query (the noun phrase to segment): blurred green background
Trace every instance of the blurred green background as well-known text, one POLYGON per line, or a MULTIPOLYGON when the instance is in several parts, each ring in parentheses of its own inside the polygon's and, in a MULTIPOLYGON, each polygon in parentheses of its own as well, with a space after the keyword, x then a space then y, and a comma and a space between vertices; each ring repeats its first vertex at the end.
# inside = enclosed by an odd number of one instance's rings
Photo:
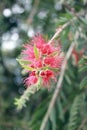
MULTIPOLYGON (((62 17, 66 17, 67 11, 66 7, 64 5, 64 1, 62 0, 0 0, 0 130, 30 130, 30 122, 32 121, 32 117, 35 120, 34 125, 36 122, 36 126, 33 128, 31 124, 31 130, 39 130, 39 125, 40 125, 39 121, 42 120, 46 110, 48 105, 48 102, 52 94, 52 92, 53 91, 49 92, 47 90, 43 90, 37 93, 33 96, 32 96, 30 101, 28 102, 27 103, 27 107, 22 109, 20 112, 17 112, 14 103, 14 99, 22 94, 25 89, 23 82, 24 77, 21 72, 21 68, 17 62, 16 59, 18 55, 19 55, 22 48, 22 45, 25 43, 36 34, 39 33, 45 34, 49 39, 54 35, 55 31, 58 26, 59 19, 62 15, 62 17), (38 113, 37 109, 42 113, 41 117, 37 118, 38 113), (43 104, 45 110, 41 110, 41 104, 42 100, 44 105, 43 104), (36 116, 34 113, 36 111, 36 116), (50 92, 50 96, 49 95, 50 92)), ((72 103, 73 98, 71 96, 70 98, 70 93, 76 89, 71 87, 67 88, 63 91, 66 91, 66 97, 64 97, 63 92, 62 95, 63 99, 65 99, 65 104, 63 104, 63 106, 60 105, 60 109, 59 113, 61 113, 59 119, 57 119, 59 123, 58 125, 61 130, 63 129, 62 125, 67 124, 68 116, 67 111, 66 115, 62 115, 62 108, 66 104, 66 99, 67 95, 72 103), (65 116, 64 118, 62 117, 65 116), (64 120, 65 117, 65 122, 64 120)), ((85 17, 87 21, 87 1, 85 0, 69 0, 65 1, 71 6, 69 7, 74 8, 77 13, 81 11, 85 11, 84 17, 85 17)), ((64 49, 66 50, 70 44, 65 45, 69 42, 67 37, 67 33, 69 29, 66 29, 66 34, 62 34, 64 39, 61 38, 63 42, 64 49)), ((74 76, 73 81, 71 81, 78 84, 78 78, 76 81, 77 71, 77 67, 70 66, 73 70, 74 76)), ((68 80, 71 80, 67 77, 64 79, 68 81, 71 85, 72 83, 68 80)), ((57 127, 53 129, 53 128, 46 129, 49 130, 56 130, 59 128, 57 127)), ((86 41, 80 38, 80 42, 85 43, 86 43, 86 41)), ((84 32, 87 31, 86 28, 87 29, 86 25, 82 28, 84 28, 84 32)), ((75 92, 74 95, 76 94, 75 92)))

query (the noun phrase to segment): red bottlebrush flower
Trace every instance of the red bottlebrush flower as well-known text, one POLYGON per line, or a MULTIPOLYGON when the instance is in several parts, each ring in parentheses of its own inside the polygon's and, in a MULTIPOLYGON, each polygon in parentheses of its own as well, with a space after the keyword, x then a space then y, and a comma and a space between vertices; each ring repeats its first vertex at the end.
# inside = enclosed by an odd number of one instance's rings
POLYGON ((29 76, 29 77, 24 80, 24 81, 27 87, 28 86, 29 86, 37 83, 38 79, 36 76, 29 76))
POLYGON ((57 68, 61 66, 63 60, 63 56, 62 58, 60 57, 46 57, 44 60, 44 64, 49 65, 50 65, 50 67, 56 68, 57 66, 57 68))
POLYGON ((47 71, 41 71, 40 76, 41 76, 43 80, 43 84, 46 85, 44 84, 49 84, 49 80, 52 79, 56 78, 55 77, 55 76, 54 72, 50 70, 45 70, 47 71))
POLYGON ((35 44, 37 48, 41 49, 44 44, 45 42, 46 44, 45 38, 44 40, 43 36, 38 34, 38 36, 36 36, 32 39, 31 43, 34 45, 35 44))
POLYGON ((32 71, 30 75, 31 76, 35 76, 36 75, 36 71, 32 71))
POLYGON ((36 68, 40 68, 44 65, 42 65, 42 62, 39 58, 37 61, 36 59, 33 63, 34 67, 36 68))
POLYGON ((47 57, 45 58, 44 59, 44 64, 49 65, 50 65, 50 67, 56 66, 56 61, 55 57, 47 57))
POLYGON ((22 54, 26 56, 23 57, 23 59, 31 61, 34 59, 35 59, 35 57, 33 47, 27 44, 28 45, 24 45, 25 50, 22 51, 22 54))
POLYGON ((24 68, 25 69, 30 73, 28 78, 26 78, 24 82, 28 86, 35 84, 39 81, 39 77, 40 78, 42 79, 42 83, 46 85, 47 83, 48 85, 51 79, 56 79, 57 71, 59 71, 60 70, 63 59, 63 58, 60 45, 59 44, 56 48, 54 42, 52 44, 48 44, 44 38, 43 39, 42 35, 37 35, 39 36, 35 36, 27 45, 24 45, 24 50, 22 52, 22 59, 23 61, 27 61, 28 62, 24 62, 21 64, 24 68))
POLYGON ((44 44, 46 45, 43 45, 41 50, 42 54, 48 54, 48 55, 52 53, 53 51, 54 53, 54 48, 51 48, 53 47, 49 44, 44 44))

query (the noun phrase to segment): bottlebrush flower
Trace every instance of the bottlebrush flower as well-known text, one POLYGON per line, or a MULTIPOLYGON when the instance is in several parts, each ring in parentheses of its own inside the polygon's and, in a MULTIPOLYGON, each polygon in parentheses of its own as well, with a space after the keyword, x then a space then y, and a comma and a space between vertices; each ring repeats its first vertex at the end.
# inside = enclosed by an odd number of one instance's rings
POLYGON ((37 83, 38 79, 36 76, 30 76, 23 81, 25 82, 27 86, 37 83))
POLYGON ((46 85, 45 86, 49 84, 51 79, 54 79, 55 81, 57 74, 57 72, 60 70, 63 59, 63 57, 60 45, 56 45, 55 47, 55 42, 52 42, 52 44, 47 43, 47 42, 43 37, 42 35, 37 35, 39 36, 35 36, 28 44, 24 45, 24 49, 21 54, 22 59, 19 59, 19 61, 22 66, 29 74, 28 79, 27 77, 24 81, 27 87, 28 86, 29 86, 33 84, 38 84, 39 79, 41 79, 42 83, 42 85, 46 85))

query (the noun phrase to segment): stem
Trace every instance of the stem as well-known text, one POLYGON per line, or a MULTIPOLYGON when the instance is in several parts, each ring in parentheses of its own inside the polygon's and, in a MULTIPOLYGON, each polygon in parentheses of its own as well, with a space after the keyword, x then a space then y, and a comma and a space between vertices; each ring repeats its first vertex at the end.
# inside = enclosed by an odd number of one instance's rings
POLYGON ((40 0, 35 0, 34 3, 34 4, 31 11, 27 20, 28 24, 31 24, 33 21, 34 17, 37 12, 38 7, 40 2, 40 0))
POLYGON ((69 22, 66 23, 62 26, 57 29, 57 31, 48 43, 49 44, 51 44, 54 39, 59 36, 62 31, 71 23, 69 22))

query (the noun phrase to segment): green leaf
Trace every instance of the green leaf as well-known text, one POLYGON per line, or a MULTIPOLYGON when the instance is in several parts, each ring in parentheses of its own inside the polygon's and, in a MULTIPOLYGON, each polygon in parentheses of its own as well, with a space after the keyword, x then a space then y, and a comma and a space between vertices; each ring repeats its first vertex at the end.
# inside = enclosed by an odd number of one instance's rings
POLYGON ((48 130, 50 130, 51 122, 48 120, 47 124, 45 129, 48 130))
POLYGON ((85 87, 87 87, 87 76, 84 78, 83 79, 81 82, 80 87, 81 89, 85 87))
POLYGON ((60 69, 58 68, 53 68, 49 67, 49 65, 46 66, 41 69, 46 70, 48 69, 54 71, 58 71, 60 69))
POLYGON ((22 65, 23 68, 29 70, 30 71, 34 71, 35 69, 26 65, 22 65))
POLYGON ((58 21, 57 23, 57 27, 59 25, 63 25, 64 24, 73 18, 72 14, 68 13, 65 14, 64 12, 62 15, 61 13, 61 16, 58 21))
POLYGON ((82 95, 77 95, 75 98, 70 111, 70 114, 68 126, 68 130, 77 130, 78 127, 80 122, 79 121, 80 118, 79 117, 80 107, 81 109, 81 104, 83 100, 82 95))
POLYGON ((31 64, 31 62, 27 60, 20 59, 16 59, 19 63, 20 65, 24 65, 31 64))
POLYGON ((87 64, 87 56, 85 55, 83 55, 83 56, 79 62, 79 64, 83 64, 85 61, 87 64))
POLYGON ((63 122, 64 120, 64 116, 63 107, 61 101, 59 100, 61 99, 57 100, 57 108, 59 112, 59 117, 63 122))
POLYGON ((82 72, 85 71, 83 72, 87 71, 87 65, 82 67, 79 69, 79 72, 82 72))
POLYGON ((48 56, 56 56, 58 53, 58 51, 56 51, 52 53, 48 56))
POLYGON ((58 68, 54 68, 48 67, 49 70, 58 71, 60 69, 58 68))
POLYGON ((85 55, 82 57, 86 60, 87 60, 87 56, 85 55))
POLYGON ((52 130, 55 130, 56 128, 56 113, 55 108, 53 108, 50 115, 50 119, 52 123, 52 130))
POLYGON ((71 85, 72 82, 71 81, 69 76, 67 75, 65 75, 65 78, 68 84, 71 85))
POLYGON ((37 85, 37 92, 41 87, 42 80, 41 76, 38 80, 37 85))
POLYGON ((39 57, 39 53, 38 49, 34 43, 34 53, 37 60, 39 57))
POLYGON ((61 97, 65 105, 67 102, 67 98, 64 92, 62 90, 60 93, 60 97, 61 97))
POLYGON ((50 98, 50 96, 49 96, 41 102, 41 104, 36 109, 32 117, 32 119, 29 124, 30 126, 33 126, 36 122, 38 122, 38 120, 41 120, 43 118, 44 114, 46 112, 47 109, 47 106, 48 106, 48 102, 50 98), (39 119, 37 120, 37 119, 39 119), (45 105, 44 105, 45 104, 45 105))
POLYGON ((80 59, 79 64, 83 64, 85 60, 83 59, 85 58, 81 58, 81 61, 80 59))
POLYGON ((31 64, 31 62, 26 60, 18 59, 16 59, 23 68, 29 70, 30 71, 34 71, 35 69, 27 65, 31 64))

